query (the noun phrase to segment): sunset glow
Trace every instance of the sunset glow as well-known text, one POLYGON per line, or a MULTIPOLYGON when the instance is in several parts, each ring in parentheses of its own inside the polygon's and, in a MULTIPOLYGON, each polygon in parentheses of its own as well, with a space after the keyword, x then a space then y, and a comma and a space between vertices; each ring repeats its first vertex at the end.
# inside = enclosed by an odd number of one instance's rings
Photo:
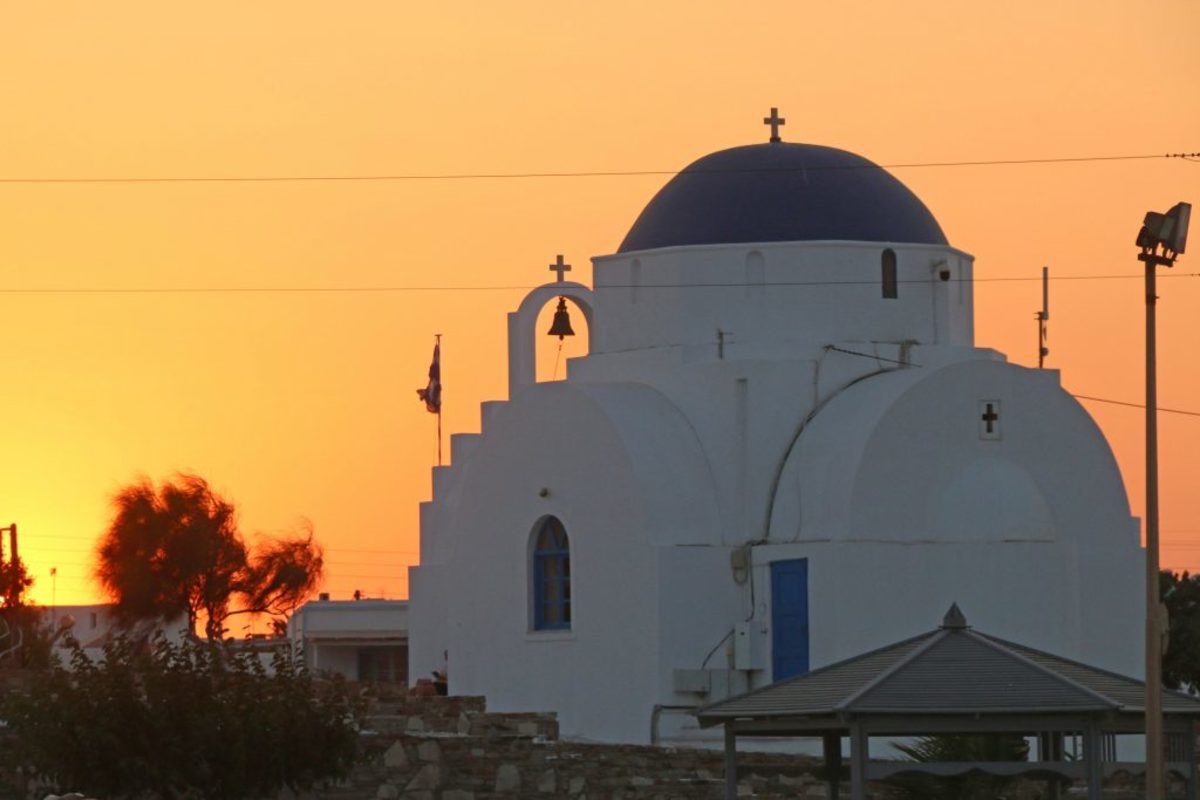
MULTIPOLYGON (((142 473, 156 480, 181 470, 198 473, 238 506, 244 533, 291 531, 309 520, 326 551, 328 592, 405 598, 407 565, 417 560, 418 503, 429 496, 436 421, 418 400, 436 334, 441 334, 445 449, 453 432, 479 431, 479 402, 506 396, 505 318, 561 252, 574 267, 568 278, 590 283, 590 257, 611 253, 667 174, 514 177, 531 174, 671 172, 716 149, 767 140, 761 120, 773 105, 787 118, 782 138, 849 149, 885 166, 1200 152, 1200 5, 1184 0, 1120 3, 865 3, 851 13, 842 4, 657 2, 460 4, 265 2, 192 6, 148 2, 9 4, 0 13, 0 320, 1 526, 17 522, 36 603, 99 601, 90 565, 115 490, 142 473), (322 177, 394 179, 243 182, 89 183, 20 179, 322 177)), ((976 342, 1035 366, 1041 267, 1052 270, 1049 357, 1072 393, 1136 404, 1142 401, 1143 295, 1134 239, 1144 212, 1200 200, 1200 159, 1147 158, 1063 163, 895 167, 891 170, 931 208, 952 245, 975 255, 976 342)), ((1163 566, 1200 570, 1200 505, 1195 454, 1200 452, 1200 374, 1195 366, 1200 298, 1200 232, 1159 283, 1159 394, 1161 406, 1193 413, 1160 415, 1163 566)), ((1141 409, 1083 400, 1116 452, 1136 516, 1143 512, 1143 419, 1141 409)), ((566 359, 586 352, 586 325, 576 313, 572 339, 539 338, 539 377, 563 377, 566 359)), ((544 333, 555 310, 547 305, 538 326, 544 333)))

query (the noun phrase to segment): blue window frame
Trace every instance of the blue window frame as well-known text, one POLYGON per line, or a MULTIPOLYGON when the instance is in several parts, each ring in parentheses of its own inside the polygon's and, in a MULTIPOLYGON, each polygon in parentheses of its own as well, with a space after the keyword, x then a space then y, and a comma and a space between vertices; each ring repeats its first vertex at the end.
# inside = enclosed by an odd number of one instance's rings
POLYGON ((571 628, 570 558, 568 536, 561 521, 551 515, 541 522, 534 534, 533 567, 534 630, 562 630, 571 628))

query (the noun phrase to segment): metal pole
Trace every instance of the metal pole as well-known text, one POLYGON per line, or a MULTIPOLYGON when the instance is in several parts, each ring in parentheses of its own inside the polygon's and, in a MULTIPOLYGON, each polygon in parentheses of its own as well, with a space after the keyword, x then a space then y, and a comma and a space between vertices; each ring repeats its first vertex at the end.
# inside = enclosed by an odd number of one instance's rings
POLYGON ((1087 785, 1087 800, 1102 800, 1103 774, 1103 756, 1100 738, 1100 734, 1095 721, 1089 719, 1084 734, 1084 769, 1087 785))
POLYGON ((824 766, 827 778, 827 796, 829 800, 840 800, 841 746, 841 734, 825 734, 823 742, 823 752, 824 766))
POLYGON ((1159 539, 1157 439, 1156 341, 1156 257, 1145 258, 1146 323, 1146 538, 1145 663, 1146 793, 1147 800, 1164 800, 1161 657, 1161 644, 1159 630, 1159 539))
POLYGON ((438 353, 438 383, 439 389, 437 417, 437 462, 438 466, 442 466, 443 462, 442 451, 442 411, 441 382, 440 345, 440 340, 443 334, 435 334, 435 340, 438 353))
POLYGON ((1048 297, 1049 293, 1048 280, 1048 267, 1044 266, 1042 272, 1043 305, 1041 311, 1037 314, 1038 326, 1038 365, 1039 369, 1044 368, 1044 362, 1049 349, 1046 346, 1046 325, 1049 317, 1048 310, 1048 297))
POLYGON ((724 727, 724 760, 725 782, 725 800, 737 800, 738 795, 736 757, 736 738, 732 723, 726 723, 724 727))
POLYGON ((868 737, 861 723, 852 723, 850 730, 850 782, 851 800, 866 800, 867 765, 869 757, 868 748, 868 737))

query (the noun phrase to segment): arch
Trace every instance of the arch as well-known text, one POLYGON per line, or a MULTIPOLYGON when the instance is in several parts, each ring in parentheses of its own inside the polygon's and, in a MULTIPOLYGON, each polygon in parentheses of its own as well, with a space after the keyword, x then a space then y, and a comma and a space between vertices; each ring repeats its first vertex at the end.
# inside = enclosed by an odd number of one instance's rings
POLYGON ((881 253, 881 277, 882 297, 886 299, 896 299, 898 295, 897 256, 893 249, 887 248, 881 253))
POLYGON ((513 398, 520 389, 536 382, 536 324, 539 311, 545 304, 558 297, 565 297, 578 307, 583 314, 589 330, 589 337, 594 337, 592 301, 594 293, 584 285, 573 282, 556 282, 542 285, 531 291, 523 300, 517 310, 508 314, 509 399, 513 398))
POLYGON ((554 515, 547 515, 539 520, 532 530, 530 541, 530 594, 532 610, 532 630, 569 630, 571 626, 571 579, 569 538, 562 522, 554 515))

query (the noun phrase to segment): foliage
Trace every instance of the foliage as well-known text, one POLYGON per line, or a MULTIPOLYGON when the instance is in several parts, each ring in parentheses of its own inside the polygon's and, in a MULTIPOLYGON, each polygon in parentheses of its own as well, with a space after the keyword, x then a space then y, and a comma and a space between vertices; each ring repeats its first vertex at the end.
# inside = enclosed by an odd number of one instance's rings
MULTIPOLYGON (((895 744, 896 748, 911 760, 924 763, 953 762, 1025 761, 1028 755, 1028 743, 1023 737, 1009 734, 977 735, 936 735, 921 737, 909 745, 895 744)), ((899 776, 888 781, 906 796, 921 800, 995 800, 1012 779, 975 772, 957 776, 941 777, 922 775, 899 776)))
POLYGON ((1160 574, 1160 595, 1168 613, 1169 625, 1168 649, 1163 659, 1162 673, 1164 685, 1174 688, 1195 692, 1200 689, 1200 575, 1190 575, 1185 571, 1179 575, 1165 569, 1160 574))
POLYGON ((58 664, 37 673, 28 692, 9 696, 3 710, 13 736, 10 768, 28 769, 57 788, 112 798, 238 798, 268 796, 287 786, 297 791, 325 778, 346 774, 357 749, 347 692, 341 683, 315 682, 291 653, 278 650, 268 671, 257 654, 234 642, 206 642, 188 639, 176 645, 159 636, 150 645, 122 635, 108 642, 102 660, 94 661, 73 641, 69 669, 58 664))
POLYGON ((323 556, 310 531, 303 537, 268 540, 252 553, 238 530, 235 507, 213 491, 202 477, 182 473, 157 487, 145 478, 120 490, 114 497, 114 516, 98 548, 96 574, 103 588, 115 602, 114 614, 127 626, 146 621, 169 622, 184 615, 193 636, 202 618, 208 639, 223 638, 226 620, 234 613, 267 614, 277 617, 290 613, 318 585, 323 569, 323 556))
POLYGON ((43 660, 48 652, 47 637, 40 628, 38 611, 25 604, 25 593, 34 583, 22 559, 18 558, 0 564, 0 662, 22 665, 35 662, 40 656, 43 660))
POLYGON ((18 557, 15 562, 11 560, 6 563, 0 563, 0 608, 7 610, 24 606, 24 594, 33 584, 33 578, 29 575, 23 560, 18 557))

